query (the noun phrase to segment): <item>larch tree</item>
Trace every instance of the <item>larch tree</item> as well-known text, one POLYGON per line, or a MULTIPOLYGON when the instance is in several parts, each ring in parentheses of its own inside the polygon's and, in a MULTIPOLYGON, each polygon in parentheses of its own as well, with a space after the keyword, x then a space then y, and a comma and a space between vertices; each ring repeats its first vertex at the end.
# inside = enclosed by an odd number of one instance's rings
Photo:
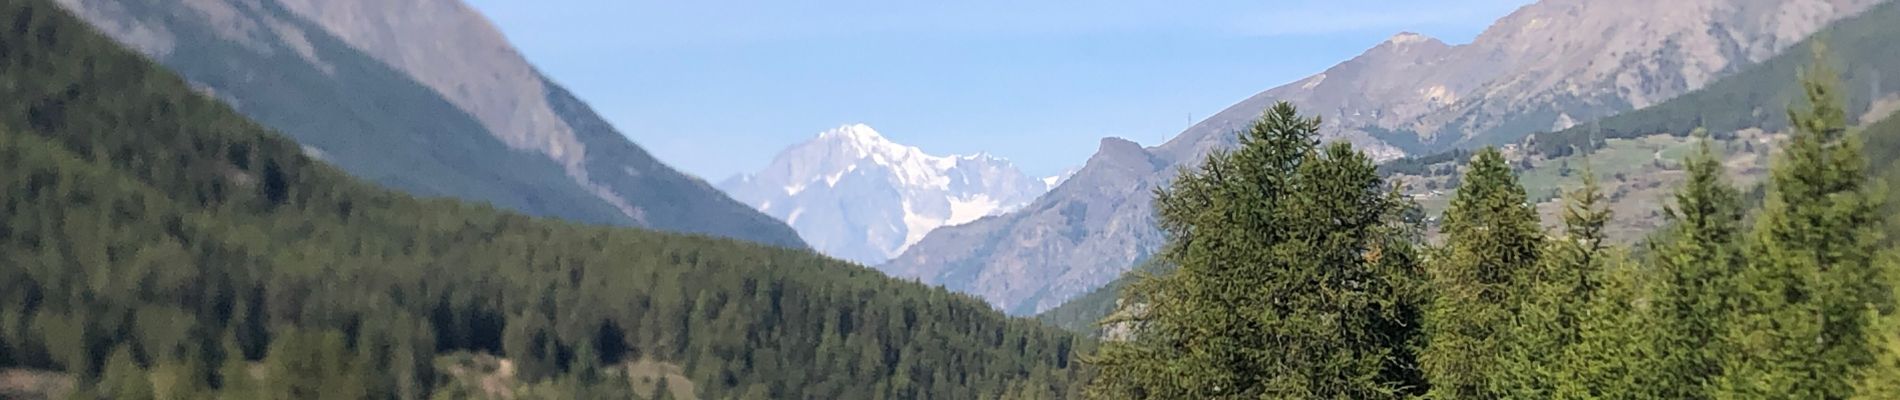
POLYGON ((1410 201, 1387 189, 1370 158, 1344 144, 1318 145, 1319 120, 1300 117, 1290 104, 1276 104, 1241 137, 1239 149, 1211 154, 1198 170, 1183 173, 1169 189, 1157 193, 1160 224, 1170 237, 1160 260, 1178 266, 1174 271, 1133 284, 1124 296, 1141 308, 1109 322, 1129 327, 1128 340, 1107 343, 1089 360, 1100 368, 1088 391, 1093 397, 1124 399, 1395 398, 1416 394, 1424 387, 1411 354, 1418 337, 1419 297, 1413 293, 1420 274, 1413 249, 1418 230, 1400 223, 1402 213, 1411 208, 1410 201))
POLYGON ((1667 398, 1690 399, 1710 399, 1713 377, 1721 375, 1719 360, 1733 350, 1729 344, 1721 340, 1727 329, 1729 311, 1738 303, 1735 282, 1742 266, 1737 239, 1742 228, 1742 202, 1740 192, 1725 180, 1725 168, 1703 132, 1698 153, 1686 163, 1687 181, 1674 194, 1674 205, 1665 210, 1667 224, 1662 232, 1651 240, 1651 260, 1658 278, 1650 292, 1658 322, 1652 351, 1657 355, 1658 364, 1652 373, 1658 380, 1658 394, 1667 398))
POLYGON ((1428 264, 1433 297, 1424 322, 1429 343, 1421 355, 1421 367, 1431 385, 1431 397, 1445 399, 1485 399, 1501 397, 1507 389, 1504 373, 1498 366, 1508 364, 1514 316, 1521 310, 1527 293, 1524 276, 1537 269, 1545 236, 1525 192, 1501 153, 1496 148, 1487 148, 1474 155, 1441 225, 1446 244, 1440 257, 1428 264))
POLYGON ((1865 163, 1858 140, 1850 133, 1834 70, 1828 64, 1824 45, 1815 47, 1816 65, 1802 72, 1802 87, 1808 107, 1788 112, 1795 134, 1775 164, 1768 188, 1766 202, 1746 247, 1746 267, 1737 285, 1743 297, 1727 336, 1737 348, 1720 362, 1722 375, 1717 383, 1717 398, 1769 398, 1838 399, 1850 397, 1858 369, 1871 363, 1874 355, 1867 338, 1870 321, 1865 309, 1888 295, 1877 260, 1884 222, 1879 194, 1866 186, 1865 163))

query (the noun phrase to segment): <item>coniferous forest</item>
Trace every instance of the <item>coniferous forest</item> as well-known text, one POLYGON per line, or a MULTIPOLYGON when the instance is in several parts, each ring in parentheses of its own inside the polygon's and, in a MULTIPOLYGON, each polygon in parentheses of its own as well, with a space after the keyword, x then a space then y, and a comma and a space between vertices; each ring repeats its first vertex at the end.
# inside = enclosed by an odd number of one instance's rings
POLYGON ((1566 194, 1560 230, 1547 231, 1502 150, 1467 151, 1455 197, 1432 233, 1418 204, 1389 184, 1372 158, 1347 144, 1321 141, 1322 121, 1281 102, 1239 134, 1239 147, 1213 153, 1156 194, 1157 219, 1169 241, 1141 278, 1127 283, 1101 343, 1034 321, 1007 317, 978 300, 803 251, 721 239, 560 222, 450 200, 417 198, 365 184, 304 154, 299 146, 193 91, 187 83, 94 32, 48 0, 0 0, 0 369, 58 373, 76 398, 148 399, 461 398, 1031 399, 1522 399, 1900 399, 1899 251, 1889 189, 1900 182, 1900 119, 1850 127, 1835 68, 1822 50, 1798 75, 1800 95, 1785 113, 1792 136, 1778 153, 1758 199, 1728 180, 1722 160, 1706 145, 1684 167, 1690 177, 1668 201, 1666 226, 1632 247, 1605 240, 1609 212, 1593 173, 1584 173, 1566 194), (685 380, 637 381, 633 369, 676 370, 685 380), (517 382, 498 388, 464 374, 477 368, 517 382))
POLYGON ((1422 222, 1407 199, 1395 197, 1364 156, 1345 145, 1320 146, 1316 119, 1303 118, 1284 102, 1242 133, 1239 149, 1214 155, 1158 195, 1159 217, 1171 240, 1159 259, 1173 270, 1130 283, 1123 294, 1124 309, 1102 323, 1119 334, 1085 360, 1100 368, 1086 393, 1102 399, 1374 398, 1497 399, 1900 399, 1900 316, 1894 316, 1897 256, 1889 234, 1893 227, 1885 196, 1900 132, 1892 118, 1863 130, 1849 126, 1834 68, 1818 45, 1814 64, 1800 72, 1801 98, 1786 113, 1794 136, 1776 157, 1763 200, 1752 201, 1726 179, 1724 166, 1707 145, 1685 166, 1690 178, 1671 199, 1667 227, 1630 249, 1607 244, 1602 229, 1609 217, 1593 174, 1585 173, 1566 196, 1560 231, 1545 233, 1511 167, 1497 148, 1472 152, 1435 242, 1421 239, 1422 222))
POLYGON ((181 80, 103 37, 47 0, 0 0, 0 160, 0 367, 63 372, 73 378, 76 395, 88 398, 457 398, 493 396, 453 385, 436 360, 449 353, 505 355, 515 379, 536 384, 507 397, 562 398, 672 397, 672 390, 637 392, 616 366, 652 360, 679 366, 700 398, 1062 398, 1081 370, 1071 360, 1084 349, 1066 332, 1007 317, 976 299, 885 277, 872 270, 801 251, 709 238, 561 223, 448 200, 418 199, 363 184, 304 155, 298 145, 239 116, 221 103, 195 93, 181 80))

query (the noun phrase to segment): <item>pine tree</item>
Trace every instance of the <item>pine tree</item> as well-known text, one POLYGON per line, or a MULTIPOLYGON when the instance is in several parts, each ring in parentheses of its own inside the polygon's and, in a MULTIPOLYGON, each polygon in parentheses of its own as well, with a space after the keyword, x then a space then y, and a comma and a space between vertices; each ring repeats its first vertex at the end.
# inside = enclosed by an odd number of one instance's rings
POLYGON ((1169 189, 1156 194, 1161 224, 1170 238, 1160 260, 1179 266, 1174 271, 1133 284, 1126 295, 1140 309, 1108 322, 1129 325, 1131 340, 1108 343, 1090 360, 1101 368, 1089 389, 1092 397, 1151 399, 1299 398, 1396 398, 1423 387, 1412 360, 1418 305, 1411 291, 1419 274, 1411 249, 1416 235, 1397 221, 1410 202, 1386 190, 1371 160, 1344 143, 1318 148, 1318 119, 1301 118, 1289 103, 1274 106, 1243 135, 1238 150, 1211 154, 1198 171, 1184 172, 1169 189))
POLYGON ((1802 73, 1802 85, 1809 108, 1789 111, 1795 134, 1774 167, 1764 207, 1747 246, 1747 265, 1738 286, 1744 297, 1728 336, 1738 349, 1722 360, 1717 398, 1751 398, 1841 399, 1851 395, 1855 373, 1874 359, 1867 337, 1869 321, 1865 309, 1888 295, 1875 261, 1884 223, 1878 195, 1865 187, 1865 165, 1858 141, 1850 133, 1824 46, 1815 46, 1816 65, 1802 73))
POLYGON ((1742 210, 1740 192, 1724 181, 1725 168, 1714 152, 1705 132, 1699 132, 1699 152, 1687 162, 1688 181, 1676 192, 1674 204, 1664 214, 1668 223, 1662 233, 1652 240, 1652 258, 1658 277, 1652 296, 1658 316, 1653 352, 1658 358, 1657 368, 1653 373, 1658 380, 1659 395, 1666 398, 1693 399, 1710 398, 1712 378, 1721 375, 1718 360, 1733 351, 1729 343, 1720 340, 1727 329, 1728 315, 1736 305, 1737 295, 1734 286, 1741 264, 1737 240, 1741 230, 1742 210))
POLYGON ((1487 148, 1475 154, 1445 216, 1442 229, 1446 242, 1444 254, 1429 265, 1434 294, 1425 322, 1429 345, 1421 355, 1422 370, 1431 384, 1431 397, 1446 399, 1484 399, 1501 397, 1506 389, 1501 365, 1507 365, 1510 358, 1509 337, 1513 316, 1524 307, 1526 275, 1536 268, 1544 241, 1537 215, 1499 150, 1487 148))

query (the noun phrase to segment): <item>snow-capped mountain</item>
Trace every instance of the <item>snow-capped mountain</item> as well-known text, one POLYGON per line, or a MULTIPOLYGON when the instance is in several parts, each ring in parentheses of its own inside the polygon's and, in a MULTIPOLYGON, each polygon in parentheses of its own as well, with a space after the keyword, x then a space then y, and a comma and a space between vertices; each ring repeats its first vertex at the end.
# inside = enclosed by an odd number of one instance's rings
POLYGON ((920 149, 890 141, 869 126, 855 123, 824 132, 815 138, 782 151, 762 172, 733 177, 718 185, 732 197, 789 224, 815 249, 835 257, 874 266, 895 256, 938 227, 961 224, 1021 207, 1061 182, 1068 174, 1044 178, 1032 178, 1014 167, 1009 161, 986 154, 946 156, 928 155, 920 149))

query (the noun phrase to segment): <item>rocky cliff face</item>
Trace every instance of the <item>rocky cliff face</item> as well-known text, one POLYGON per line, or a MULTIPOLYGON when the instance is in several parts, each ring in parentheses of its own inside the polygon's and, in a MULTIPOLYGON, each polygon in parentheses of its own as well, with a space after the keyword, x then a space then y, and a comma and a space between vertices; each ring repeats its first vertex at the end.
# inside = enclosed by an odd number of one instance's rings
POLYGON ((462 197, 529 213, 576 220, 725 236, 787 246, 804 245, 789 228, 725 196, 706 183, 667 167, 624 138, 577 99, 536 71, 485 18, 458 0, 180 0, 177 5, 128 0, 58 0, 65 6, 109 35, 154 58, 255 119, 296 138, 315 154, 357 175, 421 195, 462 197))
MULTIPOLYGON (((1257 94, 1193 126, 1169 142, 1145 151, 1160 164, 1149 174, 1095 182, 1071 181, 1020 211, 933 234, 882 268, 979 295, 1014 313, 1039 312, 1113 279, 1159 247, 1160 235, 1151 222, 1151 190, 1165 185, 1176 167, 1193 167, 1210 150, 1233 146, 1234 134, 1276 101, 1291 101, 1308 114, 1324 117, 1326 136, 1352 142, 1383 160, 1459 146, 1515 141, 1534 132, 1557 129, 1649 105, 1687 92, 1775 54, 1831 22, 1862 11, 1880 0, 1691 0, 1660 2, 1637 0, 1544 0, 1504 17, 1469 44, 1453 46, 1418 34, 1400 33, 1355 58, 1313 76, 1257 94), (1036 205, 1122 203, 1100 219, 1133 224, 1086 227, 1070 233, 1077 241, 1054 246, 1046 237, 1012 232, 1047 232, 1064 225, 1063 209, 1036 205)), ((1101 174, 1093 161, 1077 177, 1101 174)))
POLYGON ((1046 192, 1052 181, 1028 177, 1006 160, 983 154, 974 155, 932 156, 917 148, 894 143, 866 125, 859 124, 840 127, 782 152, 761 172, 731 178, 719 186, 733 197, 793 226, 815 249, 832 256, 871 265, 884 262, 939 227, 961 224, 1018 208, 1046 192))

